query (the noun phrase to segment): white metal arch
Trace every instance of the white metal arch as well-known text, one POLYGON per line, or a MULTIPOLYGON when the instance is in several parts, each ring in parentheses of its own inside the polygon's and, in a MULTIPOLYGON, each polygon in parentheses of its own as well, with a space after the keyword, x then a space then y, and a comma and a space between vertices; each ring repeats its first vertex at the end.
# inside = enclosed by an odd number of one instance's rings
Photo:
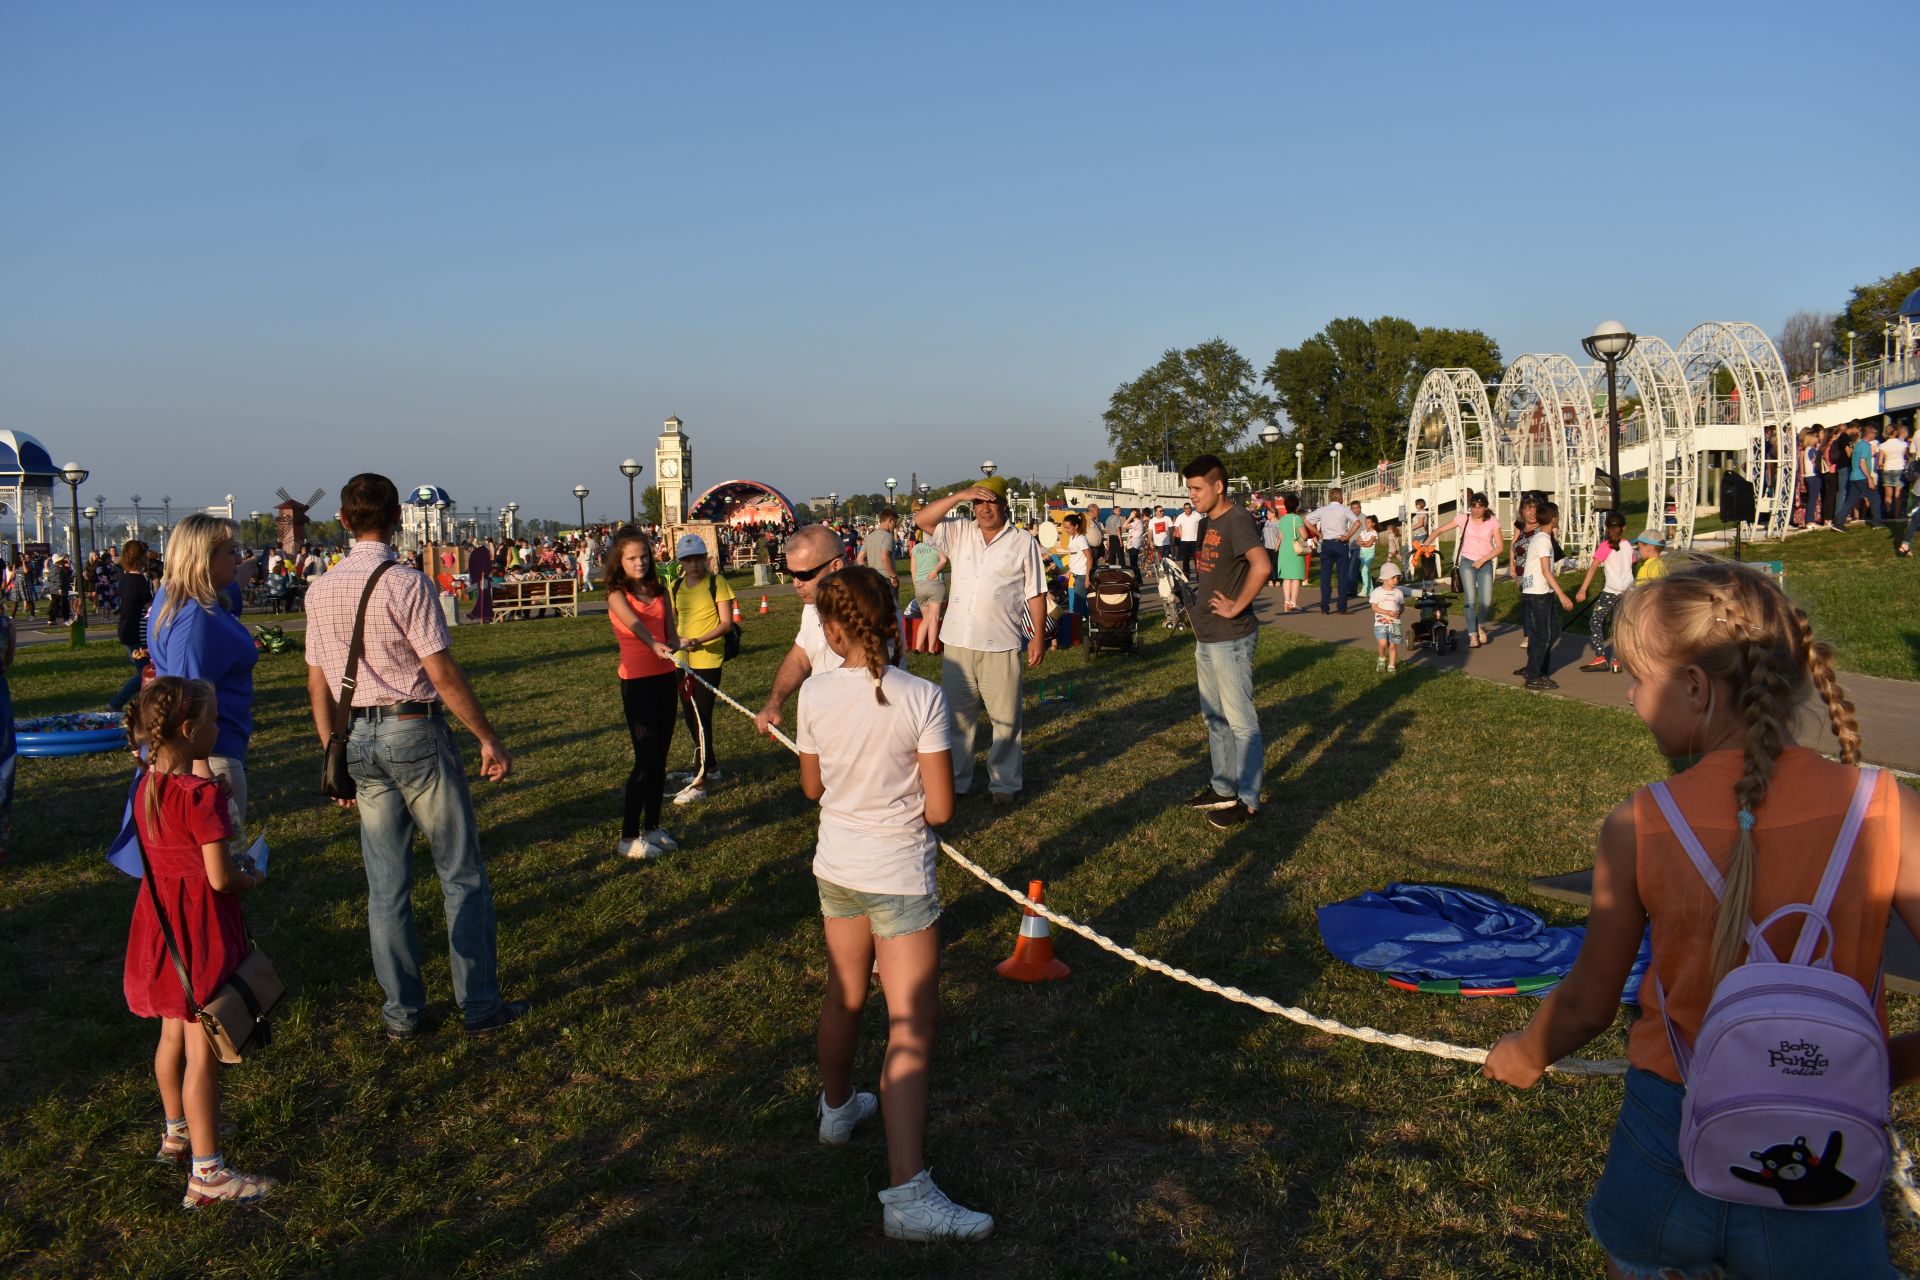
POLYGON ((1501 461, 1498 436, 1480 373, 1469 368, 1443 368, 1429 371, 1417 392, 1410 417, 1403 468, 1402 510, 1411 511, 1416 498, 1425 496, 1436 515, 1443 503, 1462 504, 1466 491, 1491 489, 1500 481, 1501 461))
POLYGON ((1697 477, 1694 402, 1683 365, 1673 349, 1660 337, 1642 334, 1619 366, 1621 398, 1637 400, 1637 407, 1622 419, 1622 451, 1644 444, 1647 450, 1648 528, 1663 531, 1670 545, 1682 548, 1691 547, 1697 510, 1697 477), (1672 524, 1665 523, 1668 503, 1672 506, 1672 524))
POLYGON ((1523 354, 1507 367, 1491 410, 1501 440, 1503 456, 1514 474, 1511 483, 1500 488, 1516 493, 1525 488, 1547 488, 1560 510, 1560 540, 1574 556, 1584 555, 1596 536, 1590 490, 1601 453, 1591 391, 1579 367, 1566 354, 1523 354), (1528 482, 1551 478, 1551 486, 1528 482))
POLYGON ((1741 474, 1754 485, 1756 502, 1755 534, 1775 538, 1783 536, 1791 511, 1798 459, 1793 437, 1792 402, 1785 371, 1774 343, 1758 326, 1743 322, 1707 322, 1695 327, 1683 339, 1676 353, 1683 365, 1694 404, 1696 430, 1706 432, 1717 426, 1732 425, 1741 429, 1744 461, 1741 474), (1715 373, 1724 367, 1732 379, 1731 394, 1721 395, 1715 384, 1715 373))

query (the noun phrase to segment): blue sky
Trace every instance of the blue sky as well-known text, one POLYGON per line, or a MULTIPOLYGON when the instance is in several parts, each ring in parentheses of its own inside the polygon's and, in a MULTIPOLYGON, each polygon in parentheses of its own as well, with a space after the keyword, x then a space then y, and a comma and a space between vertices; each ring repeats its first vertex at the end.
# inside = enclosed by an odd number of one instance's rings
POLYGON ((1652 5, 1523 5, 649 6, 637 4, 42 5, 0 5, 0 420, 89 465, 110 502, 141 488, 197 503, 234 491, 243 509, 373 468, 483 504, 566 517, 575 482, 591 487, 590 512, 625 513, 620 457, 643 458, 669 412, 687 420, 701 482, 752 475, 795 495, 878 490, 886 475, 956 479, 988 456, 1020 474, 1067 475, 1107 455, 1099 416, 1111 391, 1170 347, 1224 335, 1258 366, 1340 314, 1485 328, 1507 353, 1569 350, 1602 317, 1675 340, 1702 319, 1750 319, 1772 332, 1799 307, 1838 307, 1852 284, 1920 264, 1920 168, 1909 62, 1920 41, 1920 6, 1652 5))

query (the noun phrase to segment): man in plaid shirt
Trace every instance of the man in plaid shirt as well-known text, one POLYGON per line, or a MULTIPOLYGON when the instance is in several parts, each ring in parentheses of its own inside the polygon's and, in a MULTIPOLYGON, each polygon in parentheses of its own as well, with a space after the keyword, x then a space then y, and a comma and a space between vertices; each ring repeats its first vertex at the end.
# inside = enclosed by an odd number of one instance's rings
MULTIPOLYGON (((411 1041, 421 1030, 426 1003, 411 907, 413 833, 425 833, 444 892, 453 986, 469 1033, 493 1032, 528 1011, 526 1000, 503 1001, 497 983, 495 914, 465 771, 445 719, 450 710, 479 740, 482 775, 492 782, 506 778, 513 763, 449 651, 450 640, 435 588, 421 572, 398 563, 376 583, 367 609, 363 650, 353 691, 347 755, 358 798, 338 803, 358 808, 368 890, 368 916, 374 968, 386 997, 382 1015, 390 1038, 411 1041)), ((331 734, 359 604, 376 566, 397 558, 389 539, 401 522, 398 489, 388 477, 365 472, 349 481, 342 493, 341 521, 356 539, 346 558, 312 584, 306 599, 310 705, 323 747, 331 734)))

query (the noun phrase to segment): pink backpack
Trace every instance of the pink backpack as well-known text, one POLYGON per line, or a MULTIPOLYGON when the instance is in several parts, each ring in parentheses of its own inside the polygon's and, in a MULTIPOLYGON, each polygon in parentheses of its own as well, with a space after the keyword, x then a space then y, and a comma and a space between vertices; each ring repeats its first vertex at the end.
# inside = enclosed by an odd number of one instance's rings
MULTIPOLYGON (((1685 1087, 1678 1147, 1689 1183, 1705 1196, 1768 1208, 1834 1211, 1874 1202, 1889 1171, 1889 1062, 1885 1036, 1876 1014, 1879 980, 1871 994, 1832 966, 1832 927, 1828 917, 1877 782, 1879 769, 1864 768, 1813 903, 1785 905, 1749 930, 1749 956, 1715 988, 1691 1049, 1667 1020, 1667 1035, 1685 1087), (1795 914, 1807 917, 1789 961, 1779 961, 1762 935, 1775 922, 1795 914), (1813 958, 1823 933, 1828 948, 1813 958)), ((1716 899, 1725 891, 1723 877, 1688 826, 1664 783, 1654 783, 1650 792, 1716 899)), ((1666 991, 1655 974, 1664 1018, 1666 991)))

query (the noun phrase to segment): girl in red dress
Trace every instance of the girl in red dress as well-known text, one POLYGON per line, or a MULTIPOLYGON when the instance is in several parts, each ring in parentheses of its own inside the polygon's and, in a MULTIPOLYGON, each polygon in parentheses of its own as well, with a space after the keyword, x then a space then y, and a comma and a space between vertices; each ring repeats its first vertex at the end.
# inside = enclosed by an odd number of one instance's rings
POLYGON ((223 785, 191 771, 212 752, 217 733, 215 689, 208 681, 161 676, 143 687, 126 709, 129 737, 136 750, 144 750, 149 763, 133 799, 134 817, 150 878, 137 892, 124 969, 124 992, 133 1014, 162 1019, 154 1068, 167 1119, 157 1159, 170 1164, 192 1156, 192 1169, 183 1206, 190 1209, 216 1201, 257 1202, 276 1185, 273 1179, 228 1168, 219 1151, 219 1062, 196 1020, 154 909, 156 891, 189 973, 195 1006, 210 999, 236 970, 249 945, 238 896, 264 884, 264 873, 233 866, 225 843, 233 835, 223 785))

